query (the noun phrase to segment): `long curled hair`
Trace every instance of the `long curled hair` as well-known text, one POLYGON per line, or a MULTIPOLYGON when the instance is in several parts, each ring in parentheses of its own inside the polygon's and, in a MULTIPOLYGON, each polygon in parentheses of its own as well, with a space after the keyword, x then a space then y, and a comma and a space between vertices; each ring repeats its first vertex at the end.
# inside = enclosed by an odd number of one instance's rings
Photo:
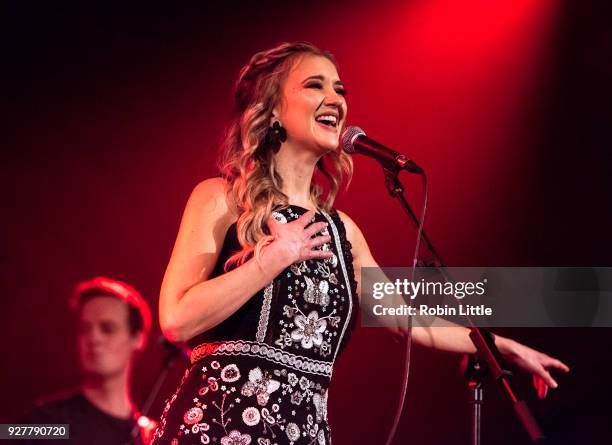
MULTIPOLYGON (((308 42, 299 41, 290 43, 283 43, 268 50, 256 53, 241 70, 235 88, 235 106, 233 115, 222 143, 219 166, 222 177, 226 180, 228 201, 237 214, 237 234, 242 250, 230 257, 225 265, 226 270, 232 265, 240 265, 254 255, 258 259, 261 248, 272 239, 265 224, 274 210, 288 206, 288 198, 282 191, 282 179, 277 171, 273 148, 266 137, 274 109, 281 100, 282 86, 291 69, 301 56, 311 54, 327 58, 337 67, 336 59, 329 53, 321 50, 308 42)), ((339 148, 322 156, 316 164, 317 169, 328 180, 328 194, 323 198, 323 187, 313 180, 310 191, 311 199, 321 209, 330 211, 342 181, 346 178, 346 187, 350 183, 353 167, 351 158, 339 148)))

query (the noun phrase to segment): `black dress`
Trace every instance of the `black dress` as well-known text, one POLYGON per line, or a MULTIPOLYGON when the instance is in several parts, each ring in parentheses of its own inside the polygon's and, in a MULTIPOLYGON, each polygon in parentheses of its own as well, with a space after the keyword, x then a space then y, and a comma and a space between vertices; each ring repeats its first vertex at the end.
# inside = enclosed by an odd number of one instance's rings
MULTIPOLYGON (((330 428, 327 422, 327 396, 334 362, 348 341, 356 321, 358 305, 350 244, 347 240, 344 226, 336 210, 323 212, 315 214, 314 221, 327 221, 330 225, 321 233, 331 235, 331 242, 321 247, 326 250, 331 249, 335 256, 324 260, 311 260, 291 265, 225 321, 188 342, 192 348, 191 365, 185 374, 177 391, 167 400, 153 444, 157 445, 208 444, 234 445, 331 444, 330 428)), ((225 260, 239 248, 234 224, 228 230, 213 276, 222 274, 225 260)), ((272 214, 282 224, 298 218, 306 209, 291 205, 272 214)))

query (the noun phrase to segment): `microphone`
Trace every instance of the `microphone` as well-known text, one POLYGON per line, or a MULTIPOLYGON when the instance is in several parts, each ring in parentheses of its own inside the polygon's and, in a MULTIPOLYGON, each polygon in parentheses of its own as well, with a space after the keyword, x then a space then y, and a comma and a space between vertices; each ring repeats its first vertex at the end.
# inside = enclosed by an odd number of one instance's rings
POLYGON ((391 169, 402 169, 412 173, 423 174, 422 168, 412 161, 401 154, 390 149, 368 137, 362 129, 356 126, 349 126, 343 132, 341 138, 342 147, 345 152, 351 154, 356 153, 371 157, 377 160, 384 168, 391 169))

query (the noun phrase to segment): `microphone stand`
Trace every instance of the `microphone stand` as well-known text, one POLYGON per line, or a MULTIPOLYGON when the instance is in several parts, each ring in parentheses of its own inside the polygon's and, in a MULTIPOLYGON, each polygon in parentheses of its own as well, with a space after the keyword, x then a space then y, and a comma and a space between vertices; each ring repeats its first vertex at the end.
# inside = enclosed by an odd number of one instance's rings
MULTIPOLYGON (((469 402, 472 407, 471 414, 471 445, 480 445, 480 431, 481 409, 483 397, 482 385, 480 381, 485 368, 502 387, 504 392, 511 401, 517 416, 533 443, 546 438, 525 402, 518 399, 515 393, 512 389, 508 378, 513 374, 504 368, 501 354, 495 344, 493 334, 486 330, 476 326, 470 316, 465 314, 471 332, 469 336, 476 348, 479 372, 470 374, 471 379, 469 384, 472 391, 469 402)), ((383 164, 383 168, 387 190, 392 197, 397 199, 415 226, 419 229, 419 220, 408 203, 404 195, 404 188, 398 177, 402 164, 390 161, 383 164)), ((439 270, 446 282, 455 282, 424 230, 421 230, 421 237, 433 257, 432 266, 439 270)), ((408 343, 410 343, 412 323, 410 316, 408 332, 408 343)), ((403 405, 404 394, 401 398, 400 412, 403 405)), ((459 299, 454 298, 458 305, 462 304, 459 299)), ((393 436, 395 428, 393 428, 389 441, 393 436)), ((411 347, 407 344, 408 353, 411 347)), ((425 172, 422 176, 425 180, 425 172)))

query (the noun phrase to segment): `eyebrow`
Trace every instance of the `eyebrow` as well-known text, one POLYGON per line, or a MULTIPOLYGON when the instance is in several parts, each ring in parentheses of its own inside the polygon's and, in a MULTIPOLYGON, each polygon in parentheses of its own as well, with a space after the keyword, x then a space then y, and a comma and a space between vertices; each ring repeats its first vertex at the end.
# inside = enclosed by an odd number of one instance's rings
MULTIPOLYGON (((305 83, 310 80, 318 80, 322 81, 326 78, 322 75, 314 75, 306 78, 302 83, 305 83)), ((343 82, 339 80, 334 81, 334 85, 338 85, 343 86, 343 82)))

